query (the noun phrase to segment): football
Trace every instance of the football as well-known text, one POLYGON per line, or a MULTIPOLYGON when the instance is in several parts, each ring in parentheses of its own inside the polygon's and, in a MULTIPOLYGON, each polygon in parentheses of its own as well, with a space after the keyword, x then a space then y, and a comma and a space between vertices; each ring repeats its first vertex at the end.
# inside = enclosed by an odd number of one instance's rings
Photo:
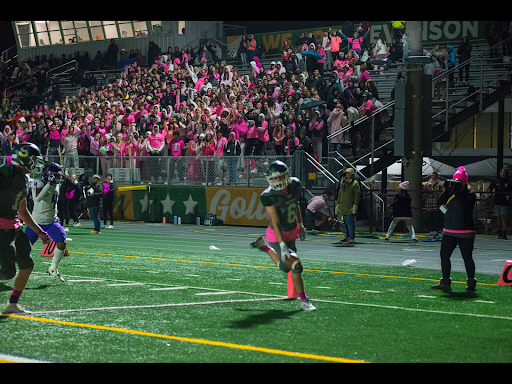
POLYGON ((300 264, 300 259, 293 253, 291 253, 289 258, 286 259, 285 264, 289 269, 294 270, 299 268, 300 264))

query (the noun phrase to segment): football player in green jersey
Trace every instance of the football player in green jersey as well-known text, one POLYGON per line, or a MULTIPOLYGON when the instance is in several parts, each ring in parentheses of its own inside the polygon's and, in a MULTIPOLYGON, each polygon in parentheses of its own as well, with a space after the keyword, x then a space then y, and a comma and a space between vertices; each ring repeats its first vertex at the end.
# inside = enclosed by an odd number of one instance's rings
POLYGON ((49 236, 33 219, 27 208, 28 179, 27 174, 32 173, 42 161, 41 153, 38 147, 31 143, 19 143, 13 149, 11 162, 0 166, 0 280, 9 280, 15 277, 13 290, 8 304, 3 313, 8 314, 31 314, 18 306, 18 300, 27 283, 34 265, 31 255, 31 245, 28 237, 23 230, 23 226, 18 217, 31 228, 44 243, 50 242, 49 236), (16 265, 17 263, 19 271, 16 277, 16 265))
POLYGON ((278 160, 270 164, 266 176, 270 185, 261 195, 261 202, 265 208, 270 221, 265 237, 269 244, 268 246, 262 236, 250 245, 267 253, 275 264, 285 273, 292 272, 292 281, 301 301, 301 309, 310 311, 316 309, 306 295, 302 274, 303 268, 296 254, 297 250, 295 243, 296 239, 305 240, 305 234, 299 202, 302 185, 299 179, 290 176, 290 172, 286 164, 278 160), (291 263, 291 259, 296 261, 291 263))

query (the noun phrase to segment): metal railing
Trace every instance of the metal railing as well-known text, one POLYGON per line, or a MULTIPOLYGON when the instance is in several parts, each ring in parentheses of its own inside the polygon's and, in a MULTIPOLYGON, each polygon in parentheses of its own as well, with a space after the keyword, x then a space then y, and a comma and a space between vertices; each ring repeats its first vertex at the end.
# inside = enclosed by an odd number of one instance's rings
MULTIPOLYGON (((26 80, 13 85, 4 89, 3 94, 4 101, 6 99, 7 91, 7 90, 18 87, 30 81, 32 81, 37 78, 33 77, 31 77, 26 80)), ((57 76, 62 73, 67 72, 75 68, 78 64, 76 60, 72 60, 68 62, 51 69, 47 72, 46 73, 47 80, 49 76, 48 76, 50 72, 54 71, 54 70, 67 65, 74 62, 75 66, 74 67, 67 70, 56 75, 54 76, 57 76)))
MULTIPOLYGON (((445 88, 443 92, 445 95, 445 109, 433 115, 433 118, 445 114, 445 132, 449 131, 448 130, 449 110, 479 94, 479 111, 483 111, 484 82, 483 78, 484 72, 484 55, 486 55, 493 50, 495 50, 504 45, 512 42, 512 36, 486 49, 478 54, 463 62, 456 65, 452 68, 445 71, 440 75, 432 79, 433 89, 436 87, 437 83, 442 82, 445 84, 445 88), (449 80, 450 76, 455 76, 455 72, 462 68, 463 68, 472 63, 478 61, 479 75, 479 88, 475 87, 475 91, 460 100, 456 101, 450 107, 450 93, 451 89, 449 80)), ((509 72, 492 81, 487 84, 487 89, 489 89, 491 84, 497 82, 510 75, 510 69, 509 72)))
POLYGON ((48 78, 50 73, 62 67, 69 65, 69 64, 73 63, 75 64, 73 68, 70 68, 66 70, 55 75, 56 76, 57 76, 63 73, 66 73, 74 69, 78 66, 78 62, 76 60, 72 60, 70 61, 53 68, 46 72, 46 78, 48 78))
POLYGON ((371 114, 370 115, 366 115, 360 118, 353 122, 353 125, 348 124, 340 130, 328 135, 327 138, 329 140, 337 136, 362 123, 369 119, 374 117, 380 113, 381 112, 388 109, 394 105, 395 101, 393 100, 388 103, 377 109, 371 114))

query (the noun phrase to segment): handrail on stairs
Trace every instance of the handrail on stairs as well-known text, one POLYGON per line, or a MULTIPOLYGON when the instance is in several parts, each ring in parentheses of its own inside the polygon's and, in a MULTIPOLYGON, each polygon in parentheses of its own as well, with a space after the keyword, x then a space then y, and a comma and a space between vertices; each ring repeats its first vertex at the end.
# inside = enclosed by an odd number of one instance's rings
POLYGON ((338 179, 333 175, 322 165, 313 157, 308 153, 304 152, 305 156, 306 154, 306 159, 314 166, 330 181, 335 184, 338 182, 338 179))
MULTIPOLYGON (((458 101, 451 106, 452 108, 456 105, 479 93, 479 111, 483 111, 483 91, 484 87, 483 82, 483 71, 484 67, 483 62, 484 55, 497 48, 511 41, 512 41, 512 36, 511 36, 488 48, 476 55, 456 65, 452 68, 443 72, 440 76, 433 78, 432 83, 434 88, 436 82, 444 81, 446 85, 444 92, 446 93, 445 102, 445 109, 433 116, 436 117, 443 113, 445 114, 445 124, 444 131, 447 133, 448 129, 449 111, 450 107, 449 103, 450 85, 447 76, 449 76, 459 69, 464 67, 470 63, 478 60, 479 62, 480 85, 478 89, 470 95, 461 100, 458 101)), ((502 75, 499 79, 496 79, 490 83, 488 85, 501 79, 502 75)), ((507 74, 503 76, 509 76, 507 74)))
POLYGON ((328 135, 326 139, 331 139, 345 132, 359 124, 375 116, 379 113, 391 107, 395 104, 395 100, 393 100, 388 103, 377 109, 370 115, 367 115, 362 117, 358 119, 353 124, 348 124, 340 130, 337 131, 328 135))

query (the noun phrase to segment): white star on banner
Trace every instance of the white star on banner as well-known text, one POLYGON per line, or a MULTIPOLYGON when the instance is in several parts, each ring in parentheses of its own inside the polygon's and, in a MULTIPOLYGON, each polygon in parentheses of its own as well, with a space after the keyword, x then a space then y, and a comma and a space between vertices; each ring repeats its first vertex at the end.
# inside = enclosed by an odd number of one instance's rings
POLYGON ((164 213, 169 212, 171 215, 172 213, 172 208, 175 202, 176 201, 170 200, 169 194, 167 194, 166 199, 159 202, 163 205, 163 212, 161 213, 166 214, 164 213))
MULTIPOLYGON (((144 196, 144 198, 138 201, 140 202, 142 207, 141 209, 141 213, 145 212, 147 209, 149 212, 148 201, 149 197, 147 193, 144 196)), ((153 202, 153 200, 149 200, 149 204, 150 206, 153 202)))
POLYGON ((194 213, 194 209, 195 207, 198 203, 198 201, 194 201, 192 198, 191 193, 187 201, 183 201, 183 203, 186 207, 186 210, 185 215, 189 213, 194 213))

